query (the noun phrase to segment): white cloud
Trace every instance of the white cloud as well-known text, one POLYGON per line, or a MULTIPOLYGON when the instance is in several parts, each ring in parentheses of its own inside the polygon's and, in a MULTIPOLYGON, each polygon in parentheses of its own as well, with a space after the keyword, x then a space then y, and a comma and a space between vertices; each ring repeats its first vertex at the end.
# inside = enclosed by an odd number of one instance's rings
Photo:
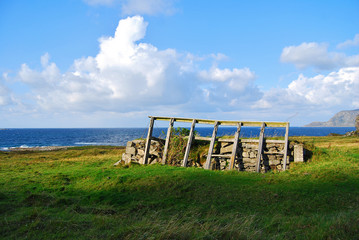
MULTIPOLYGON (((216 62, 227 58, 221 54, 209 54, 204 57, 194 55, 190 53, 180 53, 174 49, 161 50, 150 44, 141 41, 146 33, 147 24, 141 16, 135 16, 120 20, 114 36, 104 37, 99 40, 99 51, 97 55, 74 60, 69 72, 61 72, 55 63, 51 61, 48 52, 41 57, 42 70, 35 70, 26 64, 22 65, 17 78, 30 90, 26 94, 18 95, 14 98, 4 84, 0 84, 0 104, 4 107, 12 105, 13 112, 22 112, 39 115, 43 119, 51 119, 50 115, 55 116, 79 115, 84 119, 90 116, 95 116, 105 122, 106 116, 111 116, 113 122, 116 117, 141 115, 151 114, 209 118, 214 116, 214 113, 233 118, 249 120, 261 120, 284 121, 295 112, 297 118, 311 112, 326 111, 333 109, 341 109, 359 108, 359 67, 344 67, 329 74, 309 77, 302 74, 285 88, 272 89, 264 92, 260 91, 255 82, 257 75, 250 68, 219 68, 216 62), (199 69, 202 62, 210 58, 215 62, 210 69, 199 69)), ((311 43, 289 49, 285 54, 293 62, 299 63, 304 59, 310 61, 310 57, 324 60, 310 62, 315 66, 327 66, 332 62, 339 65, 331 53, 328 53, 326 45, 311 43), (293 58, 296 54, 298 59, 293 58)), ((359 56, 338 56, 345 60, 345 65, 356 64, 359 56)))
MULTIPOLYGON (((18 75, 19 79, 31 88, 32 101, 36 102, 38 108, 51 112, 71 111, 88 112, 105 111, 122 113, 152 109, 159 110, 167 108, 171 111, 180 111, 184 109, 188 111, 214 111, 219 108, 227 109, 232 108, 238 108, 235 103, 239 101, 256 101, 261 95, 254 83, 255 74, 247 68, 222 69, 215 67, 200 72, 197 68, 196 60, 192 54, 181 54, 173 49, 160 50, 151 44, 140 42, 146 33, 147 23, 139 16, 133 16, 120 21, 113 37, 104 37, 100 39, 100 50, 97 56, 84 58, 75 60, 69 72, 61 73, 56 64, 50 61, 48 53, 41 57, 42 71, 32 70, 27 64, 23 64, 18 75)), ((223 55, 218 54, 219 58, 223 58, 223 55)))
POLYGON ((359 55, 347 56, 343 53, 333 52, 328 52, 328 44, 312 42, 308 43, 304 42, 298 46, 293 46, 285 47, 283 50, 280 58, 282 62, 289 63, 293 63, 297 68, 302 69, 309 67, 313 67, 320 70, 332 70, 339 67, 359 66, 359 55))
POLYGON ((209 71, 204 70, 199 73, 200 76, 204 79, 213 81, 218 82, 226 82, 227 85, 233 90, 243 91, 247 88, 250 83, 254 82, 255 78, 255 73, 246 68, 241 69, 235 68, 231 70, 226 68, 224 69, 220 69, 216 67, 212 67, 209 71))
POLYGON ((284 109, 294 109, 303 111, 317 109, 317 110, 330 109, 350 109, 358 107, 359 95, 359 67, 346 67, 326 75, 319 75, 312 77, 307 77, 302 74, 300 74, 298 78, 290 83, 286 89, 272 89, 266 92, 262 99, 257 102, 252 108, 274 108, 278 107, 284 109))
POLYGON ((7 87, 6 88, 5 82, 8 78, 8 73, 3 73, 2 75, 2 79, 0 76, 0 107, 2 106, 6 106, 12 104, 11 94, 12 94, 11 90, 7 87))
POLYGON ((174 5, 175 0, 84 0, 87 4, 92 5, 99 5, 110 6, 117 5, 121 6, 123 14, 128 15, 137 15, 135 14, 144 15, 156 15, 161 14, 170 15, 176 12, 174 5))
POLYGON ((359 34, 357 34, 355 35, 353 40, 347 40, 344 42, 337 45, 337 48, 341 49, 354 46, 358 46, 359 44, 359 34))
POLYGON ((0 106, 4 106, 8 104, 9 102, 9 97, 8 90, 5 88, 6 87, 0 84, 0 106))
POLYGON ((247 68, 240 69, 236 68, 232 69, 220 69, 214 66, 209 70, 203 70, 199 72, 199 76, 203 79, 207 81, 207 84, 202 86, 202 93, 208 103, 211 103, 211 106, 217 106, 217 108, 223 111, 236 110, 234 109, 246 108, 248 107, 243 107, 259 99, 262 95, 258 88, 254 82, 256 78, 255 73, 247 68))

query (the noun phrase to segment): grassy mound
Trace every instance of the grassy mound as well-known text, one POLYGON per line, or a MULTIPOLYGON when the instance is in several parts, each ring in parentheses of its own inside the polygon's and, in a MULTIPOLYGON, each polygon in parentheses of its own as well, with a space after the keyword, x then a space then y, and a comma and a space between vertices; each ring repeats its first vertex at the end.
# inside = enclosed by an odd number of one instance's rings
POLYGON ((185 168, 157 165, 143 166, 135 165, 114 167, 113 164, 119 160, 124 149, 116 147, 88 147, 48 152, 0 152, 0 238, 7 239, 192 239, 359 239, 359 139, 339 137, 298 137, 291 140, 303 142, 312 150, 313 156, 309 162, 295 165, 287 172, 262 174, 230 171, 221 172, 192 168, 185 168))

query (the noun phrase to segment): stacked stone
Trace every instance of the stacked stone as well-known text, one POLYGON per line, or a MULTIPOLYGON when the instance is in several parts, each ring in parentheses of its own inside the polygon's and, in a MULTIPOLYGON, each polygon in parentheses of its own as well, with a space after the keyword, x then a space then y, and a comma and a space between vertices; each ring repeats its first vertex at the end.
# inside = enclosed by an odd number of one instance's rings
MULTIPOLYGON (((256 168, 258 153, 258 142, 244 142, 239 143, 236 159, 235 165, 235 169, 242 171, 256 172, 256 168)), ((283 157, 284 145, 277 143, 265 143, 263 149, 262 159, 261 164, 261 172, 266 172, 270 170, 275 170, 279 171, 282 170, 283 164, 283 157)), ((212 168, 214 170, 229 170, 230 158, 226 157, 218 157, 213 159, 212 168)), ((222 141, 217 149, 216 154, 227 155, 232 155, 233 143, 223 143, 222 141)), ((287 162, 287 170, 289 167, 289 160, 292 159, 293 151, 289 151, 290 156, 287 162)), ((292 150, 293 146, 290 147, 292 150)))
MULTIPOLYGON (((122 162, 123 160, 125 164, 128 164, 132 162, 143 164, 143 160, 145 152, 145 140, 135 140, 127 142, 126 151, 122 156, 122 162)), ((149 152, 148 164, 160 163, 162 159, 163 145, 163 143, 155 140, 151 140, 151 144, 149 152)))
MULTIPOLYGON (((258 141, 246 140, 245 139, 241 141, 240 140, 236 156, 235 169, 243 171, 255 172, 256 168, 258 151, 258 141)), ((270 170, 281 171, 283 167, 283 160, 284 144, 278 143, 274 143, 269 141, 264 143, 263 148, 263 152, 261 162, 261 172, 266 172, 270 170)), ((229 142, 217 142, 215 149, 214 154, 224 155, 227 157, 216 157, 212 159, 211 166, 211 170, 228 170, 230 163, 230 156, 232 153, 233 147, 233 143, 229 142)), ((127 143, 126 151, 122 156, 122 160, 126 164, 133 162, 143 164, 143 161, 145 149, 145 140, 134 140, 127 143)), ((149 153, 148 164, 161 163, 163 151, 164 142, 160 141, 152 140, 149 153)), ((290 144, 288 151, 287 165, 287 169, 289 169, 289 162, 303 162, 304 158, 304 149, 302 144, 290 144)), ((194 166, 199 167, 203 166, 189 158, 188 167, 194 166)), ((168 164, 181 166, 182 158, 175 163, 168 163, 168 164)))

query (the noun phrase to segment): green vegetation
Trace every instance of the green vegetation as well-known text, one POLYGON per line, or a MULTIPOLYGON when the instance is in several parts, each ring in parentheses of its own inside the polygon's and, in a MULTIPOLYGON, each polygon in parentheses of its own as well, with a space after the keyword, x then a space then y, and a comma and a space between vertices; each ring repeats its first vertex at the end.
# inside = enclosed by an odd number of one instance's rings
POLYGON ((287 172, 261 174, 229 171, 225 172, 211 171, 195 168, 186 168, 157 165, 141 166, 137 165, 113 166, 124 150, 117 147, 88 147, 48 152, 0 152, 0 238, 5 239, 195 239, 359 239, 359 138, 349 137, 297 137, 290 140, 305 143, 312 151, 312 158, 306 163, 296 164, 287 172))

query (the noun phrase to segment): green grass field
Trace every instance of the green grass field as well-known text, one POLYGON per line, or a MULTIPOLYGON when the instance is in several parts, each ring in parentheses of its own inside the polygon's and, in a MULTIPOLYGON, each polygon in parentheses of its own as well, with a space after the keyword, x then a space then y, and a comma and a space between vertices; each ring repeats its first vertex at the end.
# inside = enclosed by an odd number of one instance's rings
POLYGON ((117 147, 87 147, 47 152, 0 152, 0 239, 7 239, 359 239, 359 138, 349 137, 295 137, 290 140, 304 142, 314 155, 307 163, 294 164, 287 172, 261 174, 229 171, 224 172, 157 165, 141 166, 137 165, 113 167, 113 164, 119 160, 124 149, 117 147))

